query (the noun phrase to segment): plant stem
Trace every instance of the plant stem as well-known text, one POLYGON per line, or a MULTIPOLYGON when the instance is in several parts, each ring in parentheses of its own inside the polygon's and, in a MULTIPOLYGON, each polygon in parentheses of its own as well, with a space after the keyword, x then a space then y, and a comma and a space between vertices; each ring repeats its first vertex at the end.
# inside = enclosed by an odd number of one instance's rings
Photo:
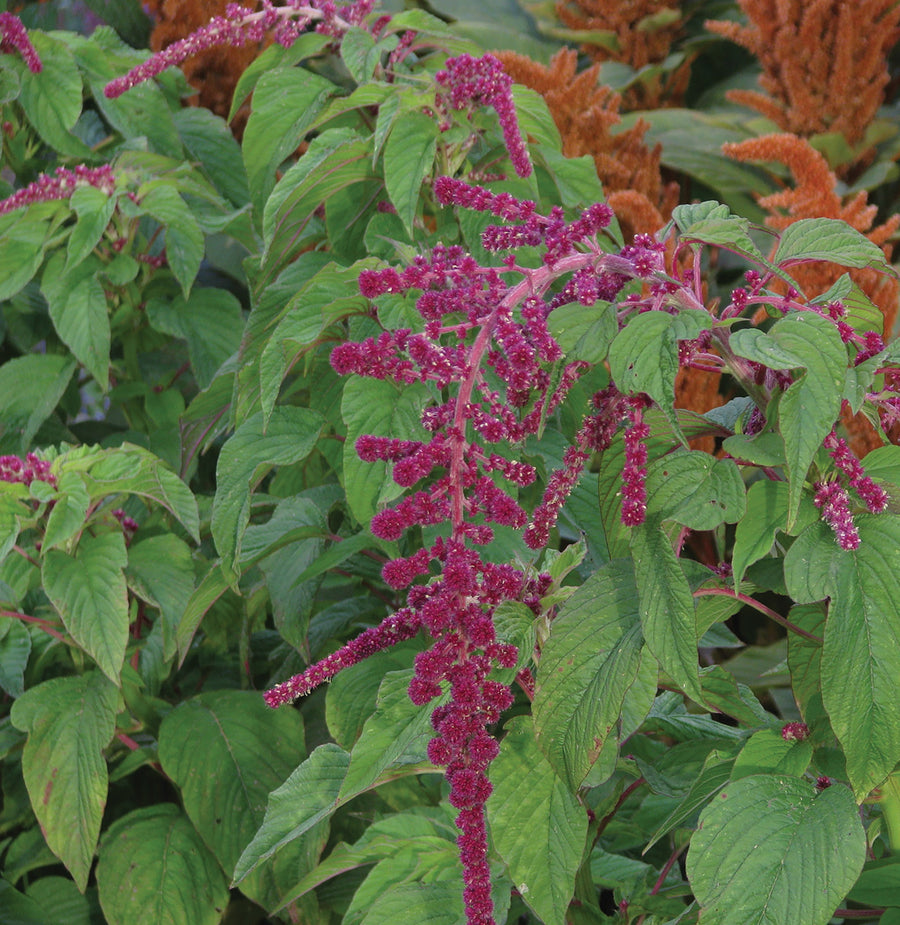
POLYGON ((823 645, 823 639, 805 630, 791 622, 770 608, 751 597, 747 595, 724 588, 712 588, 708 589, 701 589, 694 592, 695 597, 716 595, 732 597, 757 610, 788 630, 797 634, 819 645, 823 645))
POLYGON ((900 774, 895 773, 890 776, 881 788, 882 796, 879 802, 883 813, 888 832, 890 845, 892 852, 896 853, 900 852, 900 774))

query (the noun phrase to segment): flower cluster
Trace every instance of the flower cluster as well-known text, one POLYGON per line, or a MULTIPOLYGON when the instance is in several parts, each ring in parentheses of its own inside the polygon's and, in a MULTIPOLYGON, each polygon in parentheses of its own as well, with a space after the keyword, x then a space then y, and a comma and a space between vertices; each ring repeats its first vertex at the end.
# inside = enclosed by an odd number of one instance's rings
POLYGON ((885 490, 876 484, 871 478, 866 475, 862 465, 844 440, 838 437, 833 430, 824 440, 823 444, 837 467, 847 478, 850 484, 863 501, 870 512, 875 513, 881 513, 886 509, 888 502, 888 496, 885 490))
POLYGON ((16 456, 10 455, 0 456, 0 481, 22 484, 27 486, 36 480, 56 486, 56 478, 50 471, 51 464, 47 461, 40 459, 35 453, 28 453, 24 460, 16 456))
POLYGON ((8 12, 0 12, 0 53, 7 54, 14 50, 18 50, 30 71, 36 74, 41 72, 42 64, 38 55, 28 36, 24 27, 18 17, 8 12))
POLYGON ((814 504, 821 509, 823 518, 834 531, 838 543, 841 548, 847 550, 857 549, 860 544, 860 538, 853 520, 848 493, 838 481, 815 482, 815 489, 814 504))
POLYGON ((92 168, 81 165, 72 168, 58 167, 52 175, 42 174, 34 181, 4 200, 0 201, 0 215, 40 202, 69 199, 77 187, 88 185, 95 187, 110 195, 115 191, 115 177, 107 164, 92 168))
POLYGON ((450 106, 456 110, 472 107, 488 106, 494 109, 498 116, 505 143, 517 175, 523 177, 531 175, 532 168, 528 153, 520 133, 511 91, 513 80, 505 72, 501 63, 494 55, 489 54, 476 58, 467 53, 447 60, 444 69, 438 72, 435 78, 440 87, 444 88, 450 106))
POLYGON ((312 27, 319 32, 338 39, 352 26, 359 25, 373 9, 374 0, 357 0, 340 8, 333 0, 290 0, 286 5, 277 7, 269 0, 262 0, 262 9, 255 11, 236 3, 228 4, 225 16, 215 16, 205 25, 188 36, 173 43, 107 85, 104 92, 108 98, 115 98, 140 83, 157 76, 168 68, 182 63, 190 57, 213 47, 224 46, 238 47, 254 43, 261 43, 270 32, 277 43, 289 48, 301 33, 312 27))
POLYGON ((803 741, 809 737, 810 731, 808 725, 802 722, 788 722, 782 728, 781 733, 783 740, 788 742, 803 741))

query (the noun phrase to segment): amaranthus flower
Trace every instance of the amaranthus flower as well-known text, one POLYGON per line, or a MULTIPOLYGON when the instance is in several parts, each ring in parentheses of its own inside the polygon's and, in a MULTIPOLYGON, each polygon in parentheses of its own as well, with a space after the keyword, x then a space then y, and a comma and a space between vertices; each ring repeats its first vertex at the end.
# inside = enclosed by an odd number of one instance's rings
POLYGON ((0 53, 9 53, 14 50, 18 50, 30 71, 36 74, 42 72, 42 63, 28 36, 25 28, 18 17, 8 12, 0 12, 0 53))
POLYGON ((55 170, 54 175, 41 174, 36 180, 4 200, 0 201, 0 214, 4 214, 39 202, 68 199, 79 186, 89 185, 99 189, 108 194, 113 194, 115 187, 115 177, 109 165, 103 165, 93 168, 80 165, 72 169, 60 167, 55 170))

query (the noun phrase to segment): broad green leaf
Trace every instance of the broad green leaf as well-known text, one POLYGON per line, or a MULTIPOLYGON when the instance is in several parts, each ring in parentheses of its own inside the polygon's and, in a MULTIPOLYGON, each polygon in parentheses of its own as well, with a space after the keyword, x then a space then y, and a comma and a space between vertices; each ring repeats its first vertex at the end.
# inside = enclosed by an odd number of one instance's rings
POLYGON ((568 361, 579 360, 592 363, 602 363, 606 358, 610 346, 618 331, 615 307, 614 303, 598 302, 593 305, 587 306, 576 303, 561 306, 553 310, 547 320, 549 330, 564 352, 568 361))
POLYGON ((698 674, 697 639, 694 599, 685 574, 668 537, 661 527, 658 518, 651 518, 631 530, 631 548, 634 561, 634 572, 637 585, 642 631, 648 647, 664 669, 689 697, 698 702, 703 702, 698 674))
MULTIPOLYGON (((27 895, 44 909, 43 923, 51 921, 60 925, 90 925, 99 920, 102 914, 96 894, 96 890, 90 889, 83 895, 71 879, 61 876, 43 876, 38 879, 31 880, 27 889, 27 895)), ((0 898, 0 905, 5 911, 6 907, 0 898)))
POLYGON ((187 604, 181 619, 176 629, 175 636, 180 665, 184 660, 190 648, 195 633, 206 613, 229 589, 230 585, 218 561, 211 566, 199 583, 187 604))
POLYGON ((637 591, 631 562, 625 560, 613 560, 594 573, 562 607, 552 624, 551 633, 542 650, 533 705, 534 731, 541 749, 553 767, 573 791, 579 787, 611 734, 615 738, 625 695, 635 678, 639 666, 642 640, 637 591))
POLYGON ((353 748, 347 773, 340 791, 341 800, 345 800, 367 789, 387 770, 399 764, 419 763, 427 760, 426 753, 427 744, 434 734, 430 716, 434 707, 446 701, 447 695, 426 706, 416 705, 409 699, 408 688, 413 675, 413 669, 387 672, 379 687, 375 711, 366 721, 361 734, 353 748))
POLYGON ((12 698, 20 697, 24 692, 24 673, 32 648, 32 641, 29 632, 21 622, 11 617, 0 617, 0 687, 12 698))
POLYGON ((400 116, 394 124, 384 149, 384 174, 387 191, 408 234, 413 235, 413 221, 415 217, 424 179, 432 168, 436 147, 438 131, 436 120, 420 112, 411 112, 400 116))
POLYGON ((42 566, 42 581, 46 592, 73 638, 94 660, 108 678, 118 685, 128 638, 129 615, 126 581, 122 570, 127 561, 123 535, 117 531, 95 535, 84 533, 73 556, 55 548, 47 553, 42 566))
POLYGON ((619 389, 627 393, 646 393, 656 402, 664 413, 672 419, 672 408, 675 400, 674 381, 679 368, 678 343, 679 339, 694 339, 711 324, 710 316, 704 311, 682 311, 678 316, 655 311, 634 315, 615 338, 610 347, 608 358, 612 377, 619 389))
POLYGON ((234 205, 240 207, 249 203, 250 195, 240 148, 224 120, 207 109, 187 105, 173 114, 174 124, 189 155, 209 177, 216 189, 234 205))
POLYGON ((164 658, 172 658, 176 651, 176 633, 194 590, 194 572, 191 551, 185 542, 171 532, 142 539, 128 549, 128 561, 126 576, 129 584, 140 597, 159 608, 163 626, 164 658))
POLYGON ((31 354, 8 361, 0 367, 0 453, 24 454, 31 446, 33 438, 41 425, 52 413, 67 387, 77 364, 68 357, 50 354, 31 354))
POLYGON ((326 328, 347 315, 363 312, 367 307, 367 301, 358 291, 358 275, 360 270, 375 263, 360 262, 351 267, 342 267, 331 262, 305 282, 288 301, 264 347, 260 361, 260 390, 263 409, 266 414, 271 413, 287 372, 310 345, 314 344, 326 328))
POLYGON ((817 793, 812 781, 776 775, 757 775, 734 781, 720 791, 702 815, 687 857, 688 878, 702 909, 701 918, 704 925, 825 925, 860 873, 865 857, 865 835, 852 794, 846 787, 836 785, 817 793))
POLYGON ((20 292, 34 277, 43 260, 44 247, 49 231, 48 222, 40 220, 27 220, 24 208, 19 214, 21 219, 10 229, 0 234, 0 301, 8 299, 20 292))
POLYGON ((208 850, 186 816, 172 803, 161 804, 134 810, 116 821, 105 835, 100 851, 97 873, 100 900, 107 922, 112 925, 219 925, 229 901, 228 884, 212 853, 208 850))
POLYGON ((421 410, 432 395, 424 385, 406 387, 401 390, 388 380, 373 380, 359 376, 350 376, 344 386, 341 413, 348 430, 343 450, 343 480, 349 509, 360 523, 367 524, 376 511, 378 505, 395 499, 403 491, 391 478, 386 464, 380 461, 372 463, 361 461, 355 449, 356 438, 364 434, 414 440, 428 441, 428 434, 421 425, 421 410))
POLYGON ((274 409, 266 426, 261 413, 255 414, 240 425, 221 450, 217 465, 217 483, 211 523, 212 535, 221 556, 223 572, 233 581, 238 576, 237 563, 241 555, 242 538, 249 519, 252 491, 273 465, 289 465, 300 461, 310 454, 316 445, 324 420, 318 413, 309 409, 291 406, 282 406, 274 409))
POLYGON ((288 778, 284 783, 270 794, 263 823, 250 843, 243 852, 235 868, 232 882, 239 883, 259 865, 281 848, 310 830, 313 826, 329 817, 339 805, 339 795, 350 761, 350 755, 336 745, 329 743, 315 749, 310 755, 288 778))
POLYGON ((0 925, 46 925, 47 921, 48 910, 32 898, 16 890, 8 880, 0 878, 0 925))
POLYGON ((882 249, 844 221, 828 218, 809 218, 795 221, 782 232, 773 262, 783 267, 811 260, 819 260, 854 268, 873 267, 887 270, 888 266, 882 249))
POLYGON ((709 454, 697 451, 677 451, 651 463, 648 469, 646 482, 647 502, 647 515, 666 521, 674 521, 693 530, 710 530, 725 522, 732 523, 740 521, 744 514, 746 490, 738 468, 733 460, 712 458, 709 454))
POLYGON ((900 673, 900 517, 887 513, 879 515, 857 514, 855 520, 861 541, 857 550, 842 550, 829 527, 823 523, 813 524, 796 539, 785 557, 785 574, 789 594, 800 604, 830 598, 822 652, 821 681, 824 705, 846 757, 848 775, 858 798, 863 799, 872 789, 882 783, 900 759, 900 704, 895 684, 900 673))
POLYGON ((187 485, 156 456, 144 448, 127 443, 117 448, 100 450, 92 448, 89 456, 82 458, 76 453, 63 456, 59 462, 60 473, 68 471, 84 472, 85 483, 92 501, 122 493, 133 494, 149 499, 167 510, 176 517, 195 540, 199 541, 199 518, 196 500, 187 485))
POLYGON ((118 697, 116 687, 96 671, 82 675, 48 680, 30 689, 13 704, 11 718, 14 726, 29 733, 22 757, 22 767, 32 806, 49 846, 65 865, 81 890, 85 889, 100 829, 101 820, 107 797, 107 767, 102 753, 114 734, 118 697))
POLYGON ((260 75, 253 91, 253 109, 245 130, 242 149, 252 201, 260 213, 275 184, 276 169, 296 150, 310 125, 338 88, 329 80, 305 69, 291 68, 279 68, 260 75))
POLYGON ((735 459, 747 462, 757 466, 774 467, 783 467, 786 463, 784 445, 783 441, 778 434, 772 431, 765 431, 752 437, 742 434, 735 434, 725 439, 722 445, 723 450, 735 459))
POLYGON ((729 343, 736 354, 775 369, 806 369, 784 393, 779 404, 779 430, 784 440, 790 485, 788 517, 788 529, 792 528, 796 519, 806 475, 813 457, 838 418, 847 361, 847 351, 832 321, 811 312, 793 313, 780 320, 766 333, 756 328, 734 332, 729 343))
POLYGON ((712 220, 720 220, 729 218, 732 214, 728 206, 712 199, 701 202, 677 205, 672 211, 672 218, 682 233, 696 223, 712 220))
POLYGON ((370 142, 348 129, 329 129, 313 140, 303 157, 281 178, 266 202, 263 217, 263 233, 266 244, 258 286, 266 286, 308 245, 304 233, 314 218, 315 210, 337 192, 357 183, 377 178, 372 169, 370 142))
POLYGON ((739 586, 748 567, 771 552, 777 531, 787 531, 789 492, 787 483, 763 479, 752 484, 747 493, 746 514, 738 523, 736 528, 732 563, 735 588, 739 586))
POLYGON ((116 205, 116 198, 93 186, 86 185, 77 187, 70 198, 70 206, 76 213, 78 218, 67 243, 65 268, 68 272, 83 261, 98 244, 107 228, 116 205))
POLYGON ((500 753, 489 769, 493 791, 486 805, 493 844, 507 864, 510 876, 522 898, 547 925, 565 925, 567 907, 574 891, 575 875, 582 861, 588 824, 587 814, 538 748, 530 717, 518 716, 508 722, 500 753))
POLYGON ((731 673, 720 665, 714 665, 701 670, 701 684, 703 691, 703 703, 714 710, 732 717, 742 725, 752 728, 768 723, 769 716, 749 688, 737 682, 731 673))
MULTIPOLYGON (((812 707, 821 705, 821 667, 822 645, 791 631, 788 635, 788 661, 791 677, 791 688, 802 715, 806 717, 812 707)), ((798 604, 789 609, 788 618, 791 623, 820 638, 824 638, 826 615, 826 603, 820 602, 813 604, 798 604)))
POLYGON ((777 731, 770 729, 763 729, 752 735, 736 758, 731 776, 732 780, 759 774, 777 774, 800 778, 806 770, 812 757, 813 748, 810 740, 798 741, 786 741, 777 731))
POLYGON ((885 317, 883 313, 851 278, 849 274, 844 274, 826 291, 813 300, 815 304, 824 305, 834 301, 841 301, 846 312, 844 319, 857 333, 862 334, 873 331, 882 336, 884 332, 885 317))
POLYGON ((900 860, 894 853, 892 856, 868 862, 848 895, 847 900, 871 906, 900 906, 900 860))
POLYGON ((69 272, 65 271, 66 256, 59 250, 48 262, 43 273, 41 287, 48 304, 51 318, 58 334, 75 356, 90 372, 104 391, 108 388, 110 344, 111 336, 106 297, 97 275, 102 265, 98 259, 92 257, 84 260, 69 272))
POLYGON ((192 211, 173 187, 156 185, 140 201, 141 209, 165 226, 165 250, 166 260, 181 288, 183 295, 187 298, 199 270, 205 249, 204 235, 192 211))
POLYGON ((207 388, 222 364, 238 350, 244 328, 242 311, 238 299, 227 290, 218 288, 194 288, 187 299, 181 295, 164 299, 149 299, 146 306, 147 318, 155 330, 187 341, 192 370, 201 389, 207 388))
POLYGON ((702 769, 692 783, 688 792, 653 833, 643 849, 644 854, 666 834, 676 828, 689 825, 691 821, 719 790, 728 783, 733 765, 733 760, 726 754, 714 749, 707 757, 702 769))
POLYGON ((403 670, 410 665, 413 650, 408 642, 377 653, 338 673, 328 686, 326 694, 325 716, 330 734, 343 748, 351 749, 361 734, 365 723, 375 711, 381 682, 388 672, 403 670))
POLYGON ((263 75, 280 67, 290 67, 301 60, 317 53, 330 43, 330 36, 315 32, 308 32, 301 35, 287 48, 275 43, 268 47, 254 59, 242 73, 235 88, 227 120, 230 124, 239 109, 247 100, 259 80, 263 75))
MULTIPOLYGON (((165 772, 181 790, 184 808, 204 842, 210 848, 225 871, 232 871, 245 848, 261 826, 269 793, 281 786, 304 756, 304 731, 301 715, 295 710, 270 710, 256 692, 216 691, 185 701, 165 717, 159 731, 159 759, 165 772)), ((309 850, 328 832, 320 824, 264 868, 258 869, 241 884, 244 893, 268 908, 279 900, 272 888, 276 865, 284 866, 286 861, 292 870, 292 883, 310 869, 318 852, 309 850)))
POLYGON ((78 68, 71 52, 62 41, 43 32, 31 31, 29 36, 42 63, 42 69, 37 75, 24 68, 21 74, 21 91, 18 100, 28 119, 45 142, 58 153, 90 161, 94 156, 90 149, 70 131, 82 112, 82 81, 78 68))
POLYGON ((682 239, 689 241, 693 241, 725 248, 750 259, 755 263, 766 264, 765 259, 749 234, 750 224, 747 219, 728 213, 726 208, 726 215, 719 215, 714 208, 703 218, 698 217, 682 230, 682 239))
POLYGON ((360 925, 463 925, 466 919, 462 898, 462 890, 460 884, 449 882, 414 882, 395 884, 379 894, 361 920, 360 925))

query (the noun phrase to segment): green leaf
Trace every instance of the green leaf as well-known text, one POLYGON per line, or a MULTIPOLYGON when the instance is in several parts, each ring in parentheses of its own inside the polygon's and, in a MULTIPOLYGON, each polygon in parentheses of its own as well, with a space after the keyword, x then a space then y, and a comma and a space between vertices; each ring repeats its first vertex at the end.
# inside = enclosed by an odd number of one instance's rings
MULTIPOLYGON (((257 692, 219 691, 201 695, 181 704, 164 719, 159 732, 159 759, 165 772, 181 790, 184 807, 196 829, 225 871, 231 871, 262 823, 269 793, 281 786, 304 756, 304 733, 301 715, 295 710, 270 710, 257 692)), ((312 869, 324 831, 320 824, 275 860, 281 866, 287 861, 292 870, 292 882, 312 869)), ((242 892, 268 907, 277 903, 278 895, 271 895, 271 879, 277 875, 272 863, 256 871, 242 883, 242 892)))
POLYGON ((143 539, 128 550, 128 561, 126 576, 129 584, 139 596, 160 610, 163 632, 163 658, 168 659, 174 656, 176 649, 176 633, 194 590, 194 572, 191 551, 185 542, 171 532, 143 539))
POLYGON ((411 662, 411 648, 408 642, 377 653, 357 664, 344 669, 337 674, 328 686, 326 694, 325 716, 330 734, 342 747, 350 749, 361 735, 365 722, 375 712, 380 686, 387 673, 407 668, 411 662))
POLYGON ((180 665, 184 660, 189 650, 195 633, 205 615, 230 587, 221 567, 217 562, 209 570, 202 579, 188 602, 182 617, 177 626, 175 636, 180 665))
MULTIPOLYGON (((346 800, 370 787, 387 770, 398 765, 425 762, 427 743, 434 734, 431 724, 432 707, 426 708, 415 704, 409 699, 408 689, 413 669, 387 672, 379 688, 375 711, 366 722, 361 734, 352 751, 349 767, 340 792, 341 799, 346 800)), ((446 696, 434 702, 434 706, 446 702, 446 696)))
POLYGON ((612 378, 621 391, 628 393, 645 392, 675 424, 672 409, 675 400, 674 381, 679 368, 678 340, 696 338, 702 330, 710 326, 710 316, 704 311, 682 311, 677 317, 664 312, 651 311, 632 316, 625 327, 618 334, 610 347, 608 359, 612 378))
POLYGON ((208 850, 186 816, 174 804, 162 803, 133 811, 113 823, 103 840, 97 870, 100 902, 108 925, 159 925, 163 923, 190 923, 194 925, 219 925, 229 900, 228 884, 212 853, 208 850))
POLYGON ((729 455, 738 460, 745 461, 757 466, 774 467, 780 467, 786 465, 784 444, 779 435, 772 431, 764 431, 753 437, 742 434, 737 434, 727 437, 723 442, 722 447, 729 455))
MULTIPOLYGON (((745 574, 748 567, 771 552, 777 531, 787 532, 789 493, 788 483, 765 479, 752 483, 748 490, 746 515, 737 523, 732 561, 734 584, 737 589, 745 574)), ((818 512, 814 511, 815 520, 818 512)))
POLYGON ((263 216, 263 233, 266 244, 263 260, 263 271, 257 285, 267 286, 298 254, 306 246, 304 235, 317 207, 339 191, 353 184, 378 178, 371 167, 371 142, 348 129, 328 129, 313 140, 302 158, 284 174, 266 201, 263 216))
POLYGON ((243 154, 251 197, 255 207, 260 213, 274 187, 276 170, 296 149, 310 125, 338 88, 330 81, 305 69, 281 68, 260 75, 253 92, 253 110, 248 120, 243 139, 243 154))
POLYGON ((788 529, 792 528, 796 519, 803 489, 803 483, 813 457, 838 418, 847 363, 847 351, 832 321, 811 312, 793 313, 775 323, 767 333, 755 328, 733 333, 730 340, 731 349, 738 355, 777 370, 805 368, 806 372, 800 375, 783 394, 779 406, 779 430, 784 440, 790 485, 788 520, 788 529))
POLYGON ((48 222, 41 220, 28 220, 26 211, 22 210, 18 221, 9 229, 0 234, 0 301, 5 301, 20 292, 34 277, 43 260, 45 243, 49 232, 48 222))
POLYGON ((529 716, 516 716, 508 722, 499 755, 488 770, 493 791, 486 805, 493 843, 508 866, 509 874, 522 898, 547 925, 564 925, 569 902, 574 892, 575 875, 582 861, 588 825, 587 814, 538 748, 529 716))
POLYGON ((895 855, 868 862, 847 897, 851 901, 871 906, 890 906, 897 907, 900 903, 900 859, 895 855))
POLYGON ((380 504, 390 502, 403 492, 394 482, 385 463, 378 461, 371 463, 361 461, 355 449, 356 440, 363 434, 427 441, 429 436, 421 425, 421 410, 432 396, 425 385, 408 386, 401 390, 388 380, 373 380, 353 375, 344 384, 341 411, 347 430, 343 451, 343 471, 344 487, 350 511, 361 524, 368 524, 380 504))
POLYGON ((87 185, 77 187, 70 198, 70 208, 76 212, 78 218, 67 243, 65 270, 69 271, 83 261, 98 244, 107 228, 116 205, 116 198, 95 187, 87 185))
POLYGON ((50 550, 43 561, 42 580, 45 591, 62 618, 67 629, 77 643, 94 658, 100 668, 113 683, 118 684, 128 638, 129 615, 126 584, 123 569, 127 560, 122 533, 105 533, 94 536, 86 533, 82 537, 73 557, 57 549, 50 550))
POLYGON ((191 365, 198 385, 202 390, 209 386, 220 367, 239 349, 244 326, 242 310, 238 299, 224 288, 193 288, 188 298, 178 294, 174 297, 148 299, 146 306, 147 318, 155 330, 187 341, 191 365))
POLYGON ((18 891, 6 879, 0 879, 0 925, 45 925, 48 920, 48 911, 32 898, 18 891))
POLYGON ((200 267, 205 251, 204 235, 192 211, 173 187, 156 185, 140 200, 140 207, 165 227, 165 250, 166 260, 181 288, 183 295, 187 298, 200 267))
POLYGON ((593 305, 587 306, 576 303, 561 306, 553 310, 547 320, 549 330, 564 352, 568 361, 579 360, 596 364, 605 361, 610 345, 618 332, 615 307, 614 303, 598 302, 593 305))
POLYGON ((777 774, 800 778, 806 770, 812 757, 813 750, 811 741, 787 741, 777 732, 771 729, 763 729, 752 735, 736 758, 731 776, 732 780, 759 774, 777 774))
POLYGON ((865 859, 865 835, 851 792, 840 784, 817 793, 811 781, 777 775, 756 775, 727 784, 702 814, 687 857, 688 879, 701 906, 704 925, 760 925, 825 925, 859 874, 865 859))
POLYGON ((12 698, 21 697, 24 692, 24 674, 32 648, 32 641, 29 632, 21 622, 11 617, 0 617, 0 687, 12 698))
POLYGON ((189 155, 209 177, 216 189, 235 206, 242 207, 249 202, 250 194, 240 148, 224 120, 207 109, 188 106, 177 110, 173 115, 175 126, 189 155))
POLYGON ((241 555, 242 538, 249 519, 252 490, 273 465, 289 465, 300 461, 310 454, 315 446, 324 423, 322 416, 310 409, 291 406, 282 406, 274 409, 267 426, 261 413, 255 414, 240 425, 223 447, 218 459, 216 493, 211 522, 212 535, 221 556, 223 572, 233 581, 238 575, 237 564, 241 555))
POLYGON ((456 884, 444 882, 415 882, 397 884, 379 893, 361 920, 360 925, 413 925, 462 925, 465 919, 461 888, 456 884))
POLYGON ((615 739, 625 695, 637 675, 642 644, 637 590, 630 560, 613 560, 594 573, 561 608, 551 627, 551 633, 542 650, 533 705, 534 729, 539 745, 553 767, 573 791, 580 786, 610 735, 615 739))
POLYGON ((90 503, 90 497, 80 473, 64 472, 58 477, 58 493, 48 517, 42 549, 47 550, 64 545, 85 523, 87 511, 90 503))
POLYGON ((336 745, 329 743, 317 748, 288 778, 284 783, 270 794, 262 825, 237 862, 233 876, 235 884, 239 883, 259 865, 281 848, 310 830, 313 826, 329 817, 339 805, 339 795, 350 761, 350 755, 336 745))
POLYGON ((873 267, 884 270, 890 269, 881 248, 844 221, 827 218, 809 218, 795 221, 782 232, 773 262, 783 267, 812 260, 818 260, 854 268, 873 267))
POLYGON ((268 416, 274 406, 286 373, 311 345, 315 343, 326 328, 350 314, 361 313, 367 309, 367 301, 358 291, 358 275, 361 269, 374 266, 374 262, 359 261, 351 267, 342 267, 334 263, 329 263, 302 285, 286 304, 263 350, 259 370, 262 408, 268 416))
POLYGON ((882 783, 900 759, 900 702, 896 695, 896 680, 900 673, 900 517, 886 513, 881 515, 859 514, 854 517, 861 541, 857 550, 842 550, 829 527, 821 522, 813 524, 796 539, 785 557, 785 576, 789 593, 798 603, 809 603, 830 597, 821 662, 821 678, 823 703, 846 756, 848 776, 860 801, 873 789, 882 783))
POLYGON ((67 156, 90 160, 94 158, 93 152, 71 132, 82 111, 82 79, 72 53, 61 40, 39 31, 30 31, 29 36, 42 63, 42 69, 37 75, 24 68, 21 74, 21 91, 18 100, 28 119, 45 142, 56 151, 67 156))
POLYGON ((111 333, 105 293, 97 275, 102 265, 98 259, 93 257, 84 260, 69 272, 65 271, 66 256, 59 250, 48 262, 42 276, 41 289, 48 303, 50 316, 61 339, 93 376, 101 388, 106 391, 108 384, 111 333))
POLYGON ((696 623, 694 598, 681 565, 666 534, 661 528, 658 518, 651 518, 631 530, 631 544, 638 594, 642 629, 647 645, 662 667, 687 695, 698 702, 703 702, 698 672, 696 623))
POLYGON ((434 161, 438 131, 436 120, 420 112, 410 112, 400 116, 394 124, 384 149, 384 174, 387 191, 408 234, 413 235, 413 221, 415 217, 424 179, 431 169, 434 161))
POLYGON ((0 368, 0 452, 22 455, 31 447, 32 439, 41 425, 52 413, 66 389, 77 364, 65 356, 48 354, 30 354, 7 361, 0 368))
POLYGON ((103 754, 114 733, 118 696, 115 686, 96 671, 84 675, 48 680, 29 690, 12 705, 11 718, 16 728, 29 733, 22 757, 22 767, 31 803, 49 847, 65 865, 82 892, 86 887, 107 796, 107 769, 103 754))
POLYGON ((651 463, 648 469, 646 484, 648 516, 655 516, 664 521, 674 521, 693 530, 711 530, 723 523, 734 523, 740 521, 745 511, 745 487, 737 466, 733 460, 712 458, 709 454, 697 451, 677 451, 651 463))
POLYGON ((92 501, 121 493, 134 494, 147 498, 163 507, 176 517, 195 540, 199 541, 199 518, 196 500, 187 485, 156 456, 144 448, 127 443, 117 448, 106 450, 92 449, 84 459, 76 452, 61 458, 60 471, 83 471, 86 485, 92 501))

